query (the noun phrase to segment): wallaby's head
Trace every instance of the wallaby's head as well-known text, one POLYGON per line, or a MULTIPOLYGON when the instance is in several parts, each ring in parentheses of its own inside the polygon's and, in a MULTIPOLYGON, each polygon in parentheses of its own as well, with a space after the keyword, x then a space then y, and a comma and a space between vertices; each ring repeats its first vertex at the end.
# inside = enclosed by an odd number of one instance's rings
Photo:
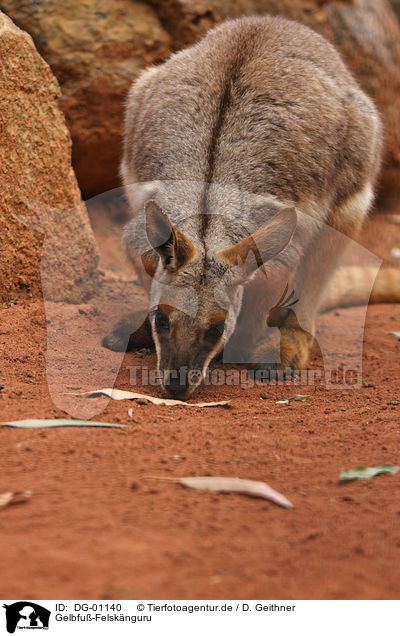
POLYGON ((173 223, 159 204, 151 200, 145 204, 147 238, 151 248, 141 257, 145 268, 153 278, 150 292, 151 320, 152 330, 158 358, 158 367, 162 374, 162 384, 166 393, 175 397, 187 398, 203 379, 210 362, 222 349, 234 330, 241 307, 244 285, 256 272, 258 268, 281 252, 288 245, 296 226, 296 212, 292 207, 280 211, 255 232, 236 243, 211 252, 202 245, 196 245, 173 223))

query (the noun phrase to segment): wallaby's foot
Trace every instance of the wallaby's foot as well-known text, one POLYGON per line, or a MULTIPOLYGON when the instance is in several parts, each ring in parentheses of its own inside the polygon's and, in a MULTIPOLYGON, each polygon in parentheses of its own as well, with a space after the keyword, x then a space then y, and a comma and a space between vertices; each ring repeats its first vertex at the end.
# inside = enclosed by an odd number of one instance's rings
POLYGON ((290 328, 282 327, 279 334, 274 334, 258 347, 253 357, 255 362, 250 365, 252 369, 273 371, 274 370, 283 370, 288 377, 295 374, 299 370, 305 368, 308 362, 310 349, 314 338, 307 332, 299 328, 290 328))
POLYGON ((281 331, 281 360, 284 367, 289 367, 295 370, 299 370, 305 368, 307 365, 309 360, 310 350, 313 342, 313 338, 311 334, 300 328, 283 328, 281 331))
POLYGON ((149 319, 148 312, 146 311, 135 312, 124 317, 117 322, 109 333, 103 338, 102 345, 105 347, 114 351, 122 352, 144 348, 154 348, 151 327, 149 319))

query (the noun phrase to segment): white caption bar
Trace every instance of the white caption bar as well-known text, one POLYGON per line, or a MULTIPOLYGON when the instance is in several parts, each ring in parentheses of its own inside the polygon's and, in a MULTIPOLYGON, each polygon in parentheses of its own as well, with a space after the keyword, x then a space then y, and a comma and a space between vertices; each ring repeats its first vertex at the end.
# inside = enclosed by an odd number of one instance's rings
POLYGON ((393 632, 393 628, 399 624, 400 601, 302 601, 206 600, 202 601, 156 600, 113 600, 97 601, 65 600, 21 601, 11 600, 2 602, 0 621, 0 633, 13 633, 20 636, 34 632, 48 634, 83 634, 138 633, 157 636, 164 634, 204 636, 206 630, 212 634, 219 634, 228 628, 237 633, 251 630, 252 636, 268 634, 279 635, 306 634, 310 636, 333 636, 357 633, 369 636, 393 632))

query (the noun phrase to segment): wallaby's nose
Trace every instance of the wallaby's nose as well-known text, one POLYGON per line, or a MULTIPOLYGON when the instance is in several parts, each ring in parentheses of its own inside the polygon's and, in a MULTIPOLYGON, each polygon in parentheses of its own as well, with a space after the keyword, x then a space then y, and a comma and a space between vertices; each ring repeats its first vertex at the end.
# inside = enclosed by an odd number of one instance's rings
POLYGON ((187 378, 181 377, 181 374, 171 373, 170 372, 165 383, 165 388, 168 393, 174 397, 183 396, 187 393, 188 389, 188 385, 187 378))

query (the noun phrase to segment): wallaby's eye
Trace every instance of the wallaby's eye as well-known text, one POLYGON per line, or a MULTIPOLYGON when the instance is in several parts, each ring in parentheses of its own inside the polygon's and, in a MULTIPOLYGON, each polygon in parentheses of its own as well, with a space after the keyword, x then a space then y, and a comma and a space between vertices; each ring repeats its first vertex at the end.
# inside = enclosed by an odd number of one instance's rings
POLYGON ((154 311, 155 323, 156 328, 160 329, 169 330, 169 321, 168 317, 165 313, 164 311, 159 308, 158 308, 154 311))
POLYGON ((221 321, 212 325, 206 332, 206 336, 213 339, 218 339, 222 336, 225 326, 225 321, 221 321))

